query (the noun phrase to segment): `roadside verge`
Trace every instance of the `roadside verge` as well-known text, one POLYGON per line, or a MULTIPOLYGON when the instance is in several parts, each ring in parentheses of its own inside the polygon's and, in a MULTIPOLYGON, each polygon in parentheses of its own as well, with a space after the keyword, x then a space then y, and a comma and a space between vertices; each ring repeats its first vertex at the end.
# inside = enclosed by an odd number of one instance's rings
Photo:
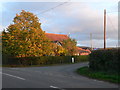
POLYGON ((98 71, 94 71, 90 69, 86 66, 84 67, 78 68, 76 71, 77 73, 83 76, 85 76, 91 78, 105 81, 117 84, 120 84, 120 80, 118 79, 120 79, 120 75, 118 73, 106 72, 98 71))

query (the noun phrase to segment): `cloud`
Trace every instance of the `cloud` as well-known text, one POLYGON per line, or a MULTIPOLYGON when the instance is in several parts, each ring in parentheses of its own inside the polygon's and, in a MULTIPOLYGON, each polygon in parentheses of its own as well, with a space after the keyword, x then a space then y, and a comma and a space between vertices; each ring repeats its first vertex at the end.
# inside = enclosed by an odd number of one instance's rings
MULTIPOLYGON (((89 6, 85 4, 77 3, 72 3, 72 4, 67 7, 68 6, 63 6, 63 7, 56 10, 54 12, 56 11, 56 16, 54 15, 50 17, 53 19, 47 19, 52 23, 50 23, 51 25, 50 26, 54 28, 55 27, 57 27, 62 30, 60 31, 63 32, 67 33, 71 32, 71 34, 75 34, 76 37, 76 35, 85 34, 85 35, 88 34, 92 33, 97 36, 93 38, 96 39, 94 38, 99 39, 103 39, 103 12, 101 13, 99 13, 99 11, 93 9, 89 6), (76 8, 78 9, 75 9, 76 8), (55 21, 52 21, 53 20, 55 21)), ((108 31, 107 31, 109 36, 109 34, 113 34, 111 35, 115 34, 116 36, 117 31, 118 30, 114 31, 114 28, 115 26, 117 30, 117 16, 118 15, 112 15, 112 18, 110 15, 111 20, 112 19, 111 21, 113 25, 112 26, 109 20, 107 20, 108 22, 108 28, 107 26, 108 31)), ((85 37, 83 40, 86 39, 85 37)), ((50 28, 49 30, 51 30, 50 28)), ((113 35, 112 37, 114 37, 113 35)))
MULTIPOLYGON (((94 38, 95 42, 104 40, 103 39, 103 11, 105 7, 106 9, 107 7, 110 12, 109 8, 111 5, 114 6, 111 2, 115 2, 115 0, 109 0, 108 2, 104 2, 108 4, 106 6, 103 2, 103 0, 96 0, 100 2, 96 2, 89 3, 89 1, 87 2, 69 2, 65 4, 58 7, 56 7, 57 5, 61 4, 61 2, 36 2, 32 3, 28 2, 23 2, 19 3, 17 2, 7 3, 3 4, 4 8, 3 13, 4 14, 3 25, 6 26, 10 24, 16 13, 18 13, 23 9, 31 12, 37 15, 40 19, 40 21, 42 24, 41 26, 44 31, 52 33, 57 33, 68 34, 70 31, 70 34, 71 38, 75 38, 78 42, 78 44, 80 44, 89 45, 90 33, 94 34, 93 35, 93 40, 94 38), (55 7, 57 8, 55 8, 52 9, 50 8, 55 7), (20 7, 21 6, 23 7, 20 7)), ((108 39, 112 41, 116 40, 117 42, 118 32, 118 28, 117 14, 115 13, 109 13, 109 19, 107 16, 107 39, 108 39)), ((96 46, 100 47, 102 44, 98 43, 96 46)), ((109 42, 110 44, 107 45, 111 45, 111 43, 109 42)), ((116 8, 113 9, 115 10, 116 8)))
MULTIPOLYGON (((90 35, 88 34, 92 33, 93 34, 93 38, 95 42, 99 42, 97 41, 103 42, 103 11, 101 12, 98 11, 100 10, 92 9, 89 5, 82 3, 71 3, 73 4, 68 4, 68 6, 63 6, 63 7, 56 10, 55 9, 57 15, 50 18, 54 18, 54 22, 51 21, 53 26, 53 30, 52 30, 54 33, 54 27, 58 27, 60 29, 56 29, 57 32, 57 30, 61 30, 61 32, 63 32, 67 34, 70 32, 71 33, 71 37, 76 39, 78 41, 81 41, 81 45, 83 42, 83 45, 88 45, 89 43, 90 35)), ((110 14, 108 19, 108 16, 107 19, 107 39, 109 40, 108 45, 111 45, 114 46, 114 42, 113 45, 112 45, 110 41, 110 40, 116 42, 117 42, 118 38, 118 21, 117 14, 110 14)), ((100 47, 104 43, 99 43, 94 46, 96 46, 100 47)), ((50 30, 51 32, 51 29, 47 30, 49 31, 50 30)), ((80 44, 79 42, 77 43, 80 44)))

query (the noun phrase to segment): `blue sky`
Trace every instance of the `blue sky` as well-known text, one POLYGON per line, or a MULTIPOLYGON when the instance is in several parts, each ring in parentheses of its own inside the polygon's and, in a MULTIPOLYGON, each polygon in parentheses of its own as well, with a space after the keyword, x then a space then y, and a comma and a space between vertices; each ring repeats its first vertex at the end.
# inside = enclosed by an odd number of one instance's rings
POLYGON ((118 0, 61 0, 63 1, 57 0, 56 1, 50 0, 44 0, 44 2, 40 0, 34 0, 34 2, 30 0, 22 1, 24 0, 7 0, 5 1, 3 0, 0 5, 0 16, 2 19, 2 21, 0 23, 0 30, 2 30, 8 26, 13 23, 12 21, 16 14, 21 12, 21 10, 25 10, 33 13, 37 15, 39 18, 42 25, 41 24, 42 29, 48 33, 67 34, 67 35, 70 34, 70 37, 76 39, 78 44, 76 45, 85 46, 90 46, 90 33, 92 33, 93 43, 93 47, 103 47, 103 12, 105 8, 107 11, 107 47, 116 47, 117 44, 118 46, 118 0), (66 2, 68 3, 63 3, 66 2))

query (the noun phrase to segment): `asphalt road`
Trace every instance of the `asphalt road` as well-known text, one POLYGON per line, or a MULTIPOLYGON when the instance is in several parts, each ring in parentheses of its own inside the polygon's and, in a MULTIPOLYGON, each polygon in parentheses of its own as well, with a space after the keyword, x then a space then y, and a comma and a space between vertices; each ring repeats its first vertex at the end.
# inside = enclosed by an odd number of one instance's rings
POLYGON ((2 73, 0 71, 0 74, 2 74, 2 86, 4 88, 54 88, 58 89, 71 88, 117 88, 118 86, 118 85, 106 82, 100 81, 93 79, 89 79, 89 78, 78 75, 75 71, 77 68, 88 65, 88 63, 78 63, 76 64, 63 65, 57 66, 37 67, 33 67, 17 68, 2 68, 2 73))

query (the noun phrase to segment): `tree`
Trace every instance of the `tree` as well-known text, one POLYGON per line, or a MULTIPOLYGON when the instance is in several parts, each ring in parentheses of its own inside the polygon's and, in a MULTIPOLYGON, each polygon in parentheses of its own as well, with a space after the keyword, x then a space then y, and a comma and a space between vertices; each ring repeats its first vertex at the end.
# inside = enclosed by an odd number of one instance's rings
POLYGON ((71 55, 70 56, 75 54, 77 51, 77 46, 76 48, 77 41, 76 43, 75 39, 70 39, 70 38, 66 40, 63 40, 62 43, 63 49, 64 47, 67 51, 67 55, 71 55))
POLYGON ((32 13, 24 11, 23 9, 22 12, 20 14, 16 14, 16 15, 13 21, 13 24, 9 25, 7 29, 2 32, 2 39, 3 49, 3 53, 9 54, 11 56, 20 57, 37 56, 50 55, 52 52, 51 43, 49 39, 45 36, 45 32, 41 29, 41 23, 39 21, 38 17, 32 13))
POLYGON ((61 46, 58 45, 54 43, 52 43, 52 48, 53 54, 51 55, 56 56, 65 56, 67 51, 66 50, 66 49, 61 46))

